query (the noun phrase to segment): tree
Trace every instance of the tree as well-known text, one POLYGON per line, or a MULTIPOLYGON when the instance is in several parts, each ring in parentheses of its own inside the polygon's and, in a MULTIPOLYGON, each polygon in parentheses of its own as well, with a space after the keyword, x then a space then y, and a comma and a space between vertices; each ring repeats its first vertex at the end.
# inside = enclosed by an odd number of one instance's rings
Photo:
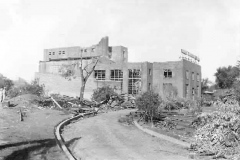
POLYGON ((7 78, 5 78, 4 81, 4 86, 6 87, 6 91, 10 90, 12 87, 13 85, 14 87, 14 85, 13 81, 7 78))
POLYGON ((99 62, 100 56, 96 57, 93 57, 89 60, 86 59, 86 63, 84 67, 83 65, 83 61, 82 54, 80 60, 81 61, 76 62, 72 64, 66 65, 62 65, 59 70, 59 72, 61 75, 62 76, 69 80, 72 80, 70 79, 75 78, 75 72, 76 66, 80 71, 81 82, 80 95, 80 102, 82 102, 83 101, 84 93, 85 88, 87 80, 94 70, 98 62, 99 62))
POLYGON ((148 91, 144 93, 141 96, 137 97, 136 102, 136 104, 139 110, 141 110, 145 112, 145 117, 149 118, 152 124, 152 128, 153 126, 153 117, 158 114, 158 108, 160 105, 162 101, 158 94, 153 92, 154 91, 148 91))
POLYGON ((235 67, 229 66, 227 67, 220 67, 218 68, 216 73, 214 74, 216 78, 216 80, 215 81, 217 86, 222 89, 231 88, 234 82, 239 75, 239 71, 240 71, 238 67, 235 67))
POLYGON ((213 83, 207 78, 204 79, 202 79, 201 84, 201 93, 202 93, 211 87, 208 86, 211 86, 209 85, 213 83))
POLYGON ((6 87, 6 91, 7 91, 12 88, 12 87, 14 84, 12 80, 8 79, 8 78, 3 76, 2 74, 0 77, 0 88, 6 87))

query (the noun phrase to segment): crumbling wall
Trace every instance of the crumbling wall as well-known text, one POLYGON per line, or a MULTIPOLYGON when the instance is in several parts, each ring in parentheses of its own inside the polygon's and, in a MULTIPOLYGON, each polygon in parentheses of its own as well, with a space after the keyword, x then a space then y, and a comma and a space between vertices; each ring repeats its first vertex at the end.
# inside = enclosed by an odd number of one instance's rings
POLYGON ((44 49, 44 56, 43 61, 51 61, 58 60, 79 58, 83 57, 84 58, 89 57, 93 57, 103 55, 107 57, 109 57, 108 47, 109 49, 108 42, 108 37, 103 37, 98 44, 90 46, 91 47, 81 47, 77 46, 71 47, 65 47, 48 49, 44 49))

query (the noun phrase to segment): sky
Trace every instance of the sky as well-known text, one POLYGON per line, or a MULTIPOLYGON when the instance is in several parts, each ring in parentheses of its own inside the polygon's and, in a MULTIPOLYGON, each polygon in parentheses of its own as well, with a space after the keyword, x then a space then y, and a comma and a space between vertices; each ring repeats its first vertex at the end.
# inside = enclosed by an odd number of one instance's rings
POLYGON ((38 70, 39 61, 43 61, 43 49, 52 48, 76 46, 87 47, 98 43, 102 37, 109 36, 109 46, 116 46, 121 45, 128 48, 129 56, 129 61, 134 62, 148 61, 153 62, 176 61, 181 54, 181 49, 184 49, 200 57, 200 64, 202 68, 202 78, 208 78, 212 81, 215 81, 214 74, 217 68, 230 65, 236 65, 237 60, 240 60, 240 0, 0 0, 0 73, 9 78, 14 79, 20 77, 30 81, 34 79, 34 75, 38 70))

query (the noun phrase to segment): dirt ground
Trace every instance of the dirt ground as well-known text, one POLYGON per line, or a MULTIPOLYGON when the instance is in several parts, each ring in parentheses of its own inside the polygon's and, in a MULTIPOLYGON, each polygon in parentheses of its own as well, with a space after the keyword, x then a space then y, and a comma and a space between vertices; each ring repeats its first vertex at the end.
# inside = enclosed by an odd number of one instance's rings
POLYGON ((165 160, 184 160, 188 159, 189 152, 185 149, 179 146, 166 141, 151 136, 139 130, 135 126, 127 125, 118 122, 118 119, 122 116, 129 114, 129 112, 134 110, 123 110, 114 112, 104 113, 95 117, 87 118, 72 124, 65 128, 63 134, 64 139, 69 140, 74 138, 79 140, 72 146, 74 155, 78 158, 82 157, 81 158, 85 160, 103 160, 101 159, 108 160, 147 160, 151 159, 152 160, 164 159, 165 160))
MULTIPOLYGON (((14 104, 13 106, 8 108, 4 108, 0 104, 0 160, 62 160, 66 159, 65 155, 61 151, 56 144, 53 131, 54 130, 54 126, 64 119, 72 115, 67 115, 61 111, 56 110, 52 109, 40 109, 33 105, 29 104, 27 100, 22 97, 11 101, 12 104, 14 104), (19 111, 20 107, 24 113, 25 111, 26 117, 24 117, 24 121, 20 121, 19 111)), ((66 144, 71 144, 75 140, 68 140, 66 144)))

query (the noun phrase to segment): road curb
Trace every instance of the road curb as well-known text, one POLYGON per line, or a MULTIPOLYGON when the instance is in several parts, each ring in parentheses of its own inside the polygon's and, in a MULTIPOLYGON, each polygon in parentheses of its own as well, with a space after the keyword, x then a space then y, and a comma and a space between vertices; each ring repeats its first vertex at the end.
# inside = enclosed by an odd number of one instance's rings
POLYGON ((177 144, 186 148, 190 148, 190 144, 186 142, 184 142, 180 140, 174 138, 161 134, 160 134, 156 132, 143 127, 139 125, 137 121, 135 120, 133 121, 135 126, 139 129, 148 134, 150 134, 150 135, 158 138, 163 139, 172 143, 177 144))
POLYGON ((93 114, 95 114, 95 112, 89 112, 91 113, 86 113, 77 115, 77 116, 66 119, 57 124, 54 128, 54 133, 55 139, 57 143, 61 150, 65 153, 66 157, 70 160, 77 160, 69 149, 65 144, 65 142, 61 134, 64 127, 65 126, 71 123, 71 121, 73 121, 85 116, 93 114))

